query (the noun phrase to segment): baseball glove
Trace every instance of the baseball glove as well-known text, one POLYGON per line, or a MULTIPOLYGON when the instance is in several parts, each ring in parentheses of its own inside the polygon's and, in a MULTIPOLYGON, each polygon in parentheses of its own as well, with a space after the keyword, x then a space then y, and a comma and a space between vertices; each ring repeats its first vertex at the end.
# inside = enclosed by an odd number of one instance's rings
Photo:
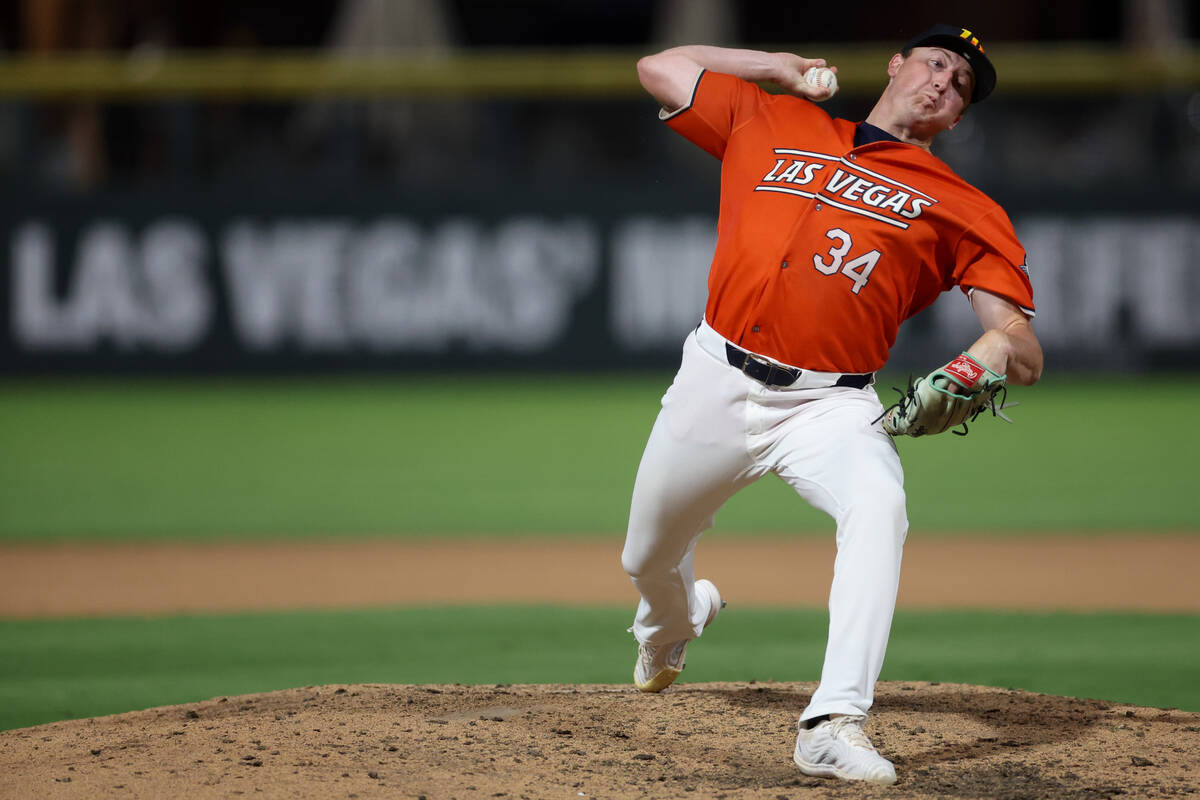
POLYGON ((1002 412, 1006 388, 1006 375, 999 375, 964 352, 950 362, 924 377, 910 380, 906 391, 896 390, 901 396, 898 402, 886 410, 881 417, 884 430, 892 436, 907 435, 915 437, 941 433, 961 425, 962 429, 953 433, 966 436, 968 423, 987 410, 1007 421, 1011 421, 1002 412), (996 396, 1001 394, 1001 404, 997 409, 996 396))

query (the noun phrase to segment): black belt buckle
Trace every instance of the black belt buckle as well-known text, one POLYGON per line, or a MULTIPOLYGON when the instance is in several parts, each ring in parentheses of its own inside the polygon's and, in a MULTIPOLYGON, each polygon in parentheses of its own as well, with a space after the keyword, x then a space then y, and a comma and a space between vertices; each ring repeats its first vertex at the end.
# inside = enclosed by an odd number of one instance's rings
POLYGON ((750 356, 750 360, 759 364, 765 364, 767 368, 766 376, 762 381, 766 386, 786 387, 792 385, 798 378, 802 371, 778 366, 774 364, 759 361, 750 356))
POLYGON ((768 386, 779 387, 784 387, 792 385, 800 375, 802 371, 779 366, 775 364, 755 358, 752 354, 742 350, 727 342, 726 345, 727 359, 730 365, 738 369, 754 379, 768 386))
MULTIPOLYGON (((789 387, 799 378, 803 371, 799 369, 784 367, 757 358, 752 354, 743 350, 726 341, 727 360, 729 364, 768 387, 789 387)), ((862 389, 868 386, 873 378, 873 373, 865 374, 842 374, 832 386, 862 389)))
POLYGON ((844 374, 838 379, 834 385, 838 387, 846 387, 862 389, 868 386, 873 378, 873 373, 865 374, 844 374))

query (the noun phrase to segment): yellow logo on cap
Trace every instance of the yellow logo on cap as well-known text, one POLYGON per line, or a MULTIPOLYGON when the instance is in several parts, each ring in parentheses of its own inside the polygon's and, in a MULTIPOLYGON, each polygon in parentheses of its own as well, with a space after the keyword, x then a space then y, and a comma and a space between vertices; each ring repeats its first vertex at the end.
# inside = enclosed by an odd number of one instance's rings
POLYGON ((967 40, 982 53, 986 52, 979 42, 979 39, 973 35, 971 31, 966 29, 961 29, 960 38, 967 40))

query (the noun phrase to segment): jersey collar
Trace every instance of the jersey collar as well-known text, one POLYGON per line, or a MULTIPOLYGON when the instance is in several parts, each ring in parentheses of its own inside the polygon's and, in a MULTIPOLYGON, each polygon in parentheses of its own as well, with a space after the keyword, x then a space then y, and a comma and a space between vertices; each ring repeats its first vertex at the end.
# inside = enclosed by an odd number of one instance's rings
POLYGON ((900 142, 900 139, 884 130, 863 120, 856 128, 853 141, 854 147, 858 147, 868 144, 881 141, 900 142))

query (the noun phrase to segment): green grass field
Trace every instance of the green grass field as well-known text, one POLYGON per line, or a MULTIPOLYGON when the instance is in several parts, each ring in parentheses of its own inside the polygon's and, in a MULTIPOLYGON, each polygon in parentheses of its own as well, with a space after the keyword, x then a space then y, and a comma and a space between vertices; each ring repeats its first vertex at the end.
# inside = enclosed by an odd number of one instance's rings
MULTIPOLYGON (((0 540, 10 542, 370 536, 553 535, 620 536, 638 459, 669 375, 481 378, 419 377, 325 381, 7 381, 0 383, 0 540)), ((626 610, 486 607, 189 617, 172 619, 0 620, 0 728, 312 684, 370 682, 626 682, 633 653, 626 610)), ((1200 378, 1120 378, 1054 381, 1013 392, 1015 426, 982 418, 969 435, 901 441, 913 531, 979 536, 1050 532, 1087 538, 1112 533, 1200 533, 1200 508, 1193 485, 1200 432, 1187 423, 1200 378)), ((884 679, 963 681, 1199 711, 1200 618, 1193 615, 902 613, 897 618, 884 679)), ((824 644, 824 612, 742 609, 692 649, 688 680, 815 680, 824 644)), ((831 524, 769 478, 734 499, 718 518, 719 529, 757 535, 829 533, 831 524)), ((890 403, 892 381, 883 379, 880 393, 890 403)))
MULTIPOLYGON (((623 530, 636 465, 669 376, 476 378, 421 377, 329 382, 263 381, 23 382, 0 382, 0 540, 123 539, 514 533, 611 534, 623 530)), ((1195 502, 1193 454, 1200 450, 1200 431, 1185 422, 1200 390, 1200 377, 1151 380, 1136 378, 1054 382, 1013 390, 1015 425, 981 418, 966 438, 948 435, 899 441, 905 465, 913 530, 961 532, 1058 531, 1200 531, 1200 503, 1195 502)), ((829 521, 797 500, 783 483, 769 477, 734 499, 717 519, 721 529, 758 533, 830 530, 829 521)), ((892 381, 878 385, 888 403, 892 381)))
MULTIPOLYGON (((629 683, 635 649, 626 631, 632 610, 505 607, 465 607, 169 618, 0 622, 0 729, 290 687, 344 683, 629 683)), ((899 613, 882 679, 973 683, 1200 712, 1200 687, 1194 679, 1200 648, 1195 618, 1184 615, 953 613, 899 613)), ((690 649, 685 681, 816 680, 820 670, 827 619, 821 610, 732 609, 690 649)))

